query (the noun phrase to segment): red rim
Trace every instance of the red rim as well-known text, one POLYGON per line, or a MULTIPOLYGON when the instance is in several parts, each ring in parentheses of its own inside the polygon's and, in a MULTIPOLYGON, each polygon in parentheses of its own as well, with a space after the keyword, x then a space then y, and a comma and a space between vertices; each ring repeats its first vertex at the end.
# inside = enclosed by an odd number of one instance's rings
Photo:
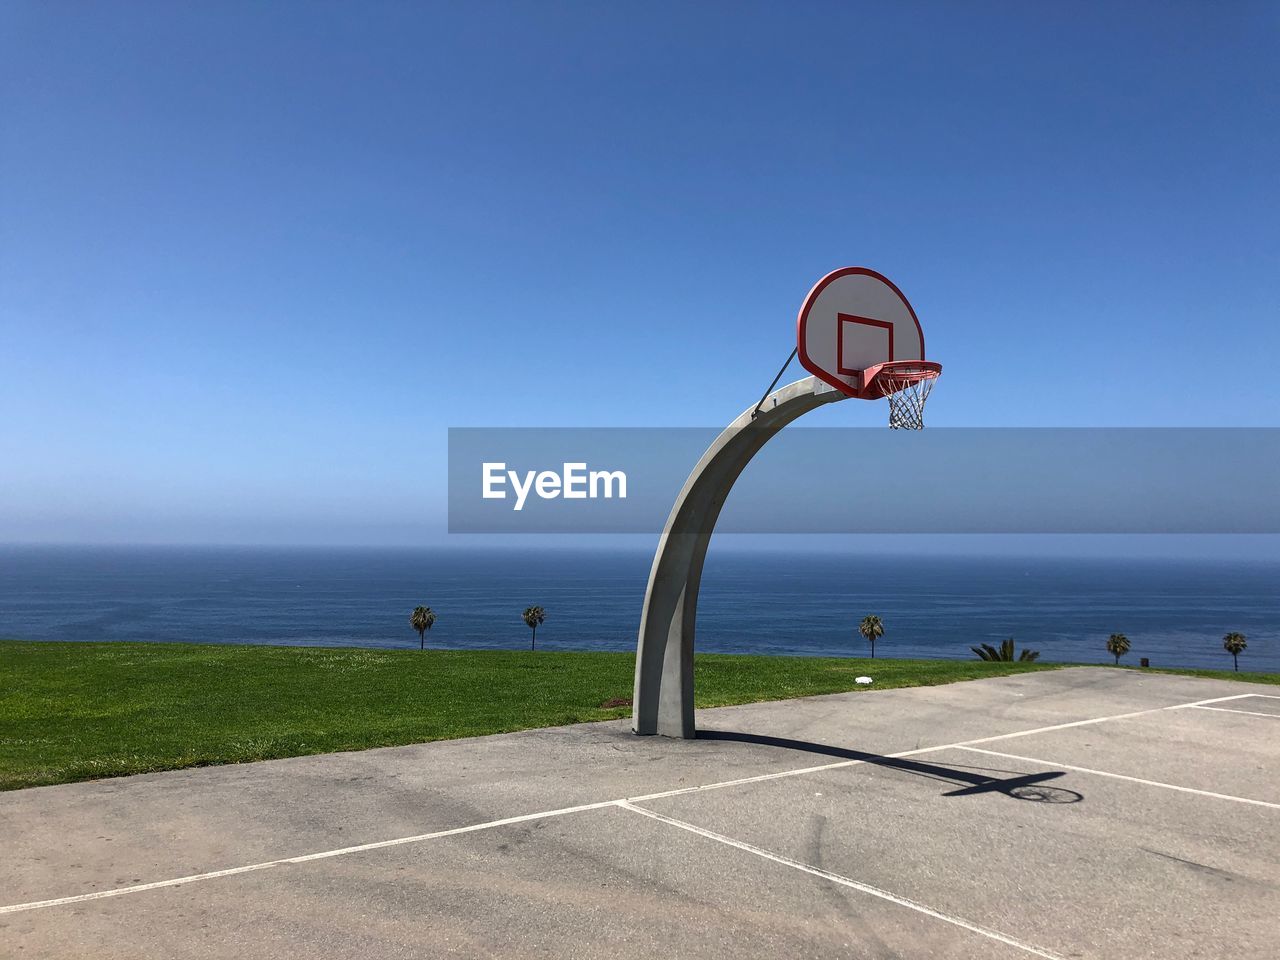
POLYGON ((939 377, 943 366, 935 361, 919 360, 905 360, 901 361, 890 361, 866 368, 863 372, 863 387, 859 394, 864 397, 877 398, 897 392, 911 385, 939 377), (895 385, 895 389, 887 389, 891 384, 895 385))

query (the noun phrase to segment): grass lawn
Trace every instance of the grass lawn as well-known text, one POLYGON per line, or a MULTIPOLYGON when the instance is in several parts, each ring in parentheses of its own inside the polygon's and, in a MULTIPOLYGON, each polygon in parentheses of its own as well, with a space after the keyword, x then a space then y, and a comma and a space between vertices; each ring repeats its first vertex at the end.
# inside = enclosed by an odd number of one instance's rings
MULTIPOLYGON (((632 697, 634 654, 501 651, 420 651, 144 643, 73 643, 0 641, 0 790, 210 764, 230 763, 454 738, 629 716, 629 707, 602 707, 610 699, 632 697)), ((873 674, 876 689, 932 684, 1051 668, 1040 664, 701 655, 696 660, 697 706, 705 707, 855 690, 855 676, 873 674)))
MULTIPOLYGON (((0 641, 0 790, 210 764, 231 763, 488 734, 628 716, 630 707, 602 707, 610 699, 632 696, 633 654, 495 651, 419 651, 143 643, 71 643, 0 641)), ((876 689, 935 684, 1054 668, 1053 664, 962 661, 772 657, 709 654, 697 656, 697 705, 706 707, 856 690, 855 676, 873 674, 876 689)), ((1241 679, 1266 676, 1195 670, 1196 674, 1241 679)))

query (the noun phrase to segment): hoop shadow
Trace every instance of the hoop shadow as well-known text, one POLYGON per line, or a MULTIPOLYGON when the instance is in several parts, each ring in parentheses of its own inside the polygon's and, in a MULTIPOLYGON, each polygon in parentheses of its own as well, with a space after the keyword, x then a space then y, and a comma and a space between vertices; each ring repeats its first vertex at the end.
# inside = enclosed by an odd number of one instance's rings
MULTIPOLYGON (((1021 801, 1047 803, 1077 803, 1084 798, 1078 791, 1043 785, 1065 775, 1065 771, 1052 771, 1034 774, 1020 774, 1004 779, 977 772, 985 768, 969 768, 944 766, 901 757, 892 757, 818 743, 735 731, 698 730, 698 739, 750 743, 812 753, 844 760, 854 760, 877 766, 885 767, 944 782, 960 784, 960 788, 943 794, 949 798, 996 792, 1021 801)), ((1013 773, 1013 771, 993 771, 999 773, 1013 773)))

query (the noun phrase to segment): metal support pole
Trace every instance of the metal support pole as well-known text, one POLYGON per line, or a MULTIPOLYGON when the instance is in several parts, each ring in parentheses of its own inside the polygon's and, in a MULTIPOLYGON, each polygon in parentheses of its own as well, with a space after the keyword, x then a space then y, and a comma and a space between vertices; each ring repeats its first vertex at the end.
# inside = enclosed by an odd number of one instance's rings
POLYGON ((703 563, 717 517, 735 481, 756 453, 786 425, 814 408, 845 399, 846 395, 814 377, 806 377, 762 398, 761 402, 735 419, 703 454, 679 493, 662 534, 651 569, 639 631, 633 705, 633 729, 636 734, 694 738, 693 658, 697 600, 703 563))
POLYGON ((751 415, 753 420, 759 415, 760 411, 769 395, 774 389, 789 365, 796 356, 799 348, 795 347, 791 352, 771 383, 762 396, 751 415))

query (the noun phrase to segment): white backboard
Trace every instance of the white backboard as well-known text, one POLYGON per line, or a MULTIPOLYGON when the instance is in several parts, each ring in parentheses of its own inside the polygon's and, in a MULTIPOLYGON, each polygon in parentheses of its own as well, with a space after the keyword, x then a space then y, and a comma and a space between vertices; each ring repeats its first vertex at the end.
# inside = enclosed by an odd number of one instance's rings
POLYGON ((862 370, 888 361, 925 360, 923 332, 912 307, 894 284, 875 271, 861 267, 847 267, 832 272, 819 281, 806 297, 798 318, 798 356, 806 370, 850 396, 859 397, 864 386, 862 370))

